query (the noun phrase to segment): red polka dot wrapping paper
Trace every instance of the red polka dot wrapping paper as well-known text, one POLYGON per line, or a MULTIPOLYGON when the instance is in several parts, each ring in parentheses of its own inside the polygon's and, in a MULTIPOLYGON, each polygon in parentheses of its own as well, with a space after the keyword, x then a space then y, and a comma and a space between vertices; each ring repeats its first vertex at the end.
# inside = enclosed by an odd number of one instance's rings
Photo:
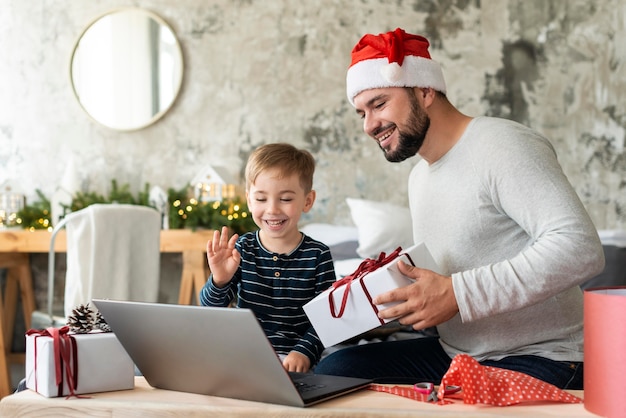
POLYGON ((495 367, 481 365, 478 361, 466 354, 460 354, 455 356, 447 372, 442 379, 438 394, 438 399, 444 399, 443 387, 452 385, 461 386, 462 401, 467 404, 483 403, 498 406, 506 406, 513 405, 523 402, 534 402, 545 401, 569 403, 581 403, 581 399, 548 383, 523 373, 495 367))

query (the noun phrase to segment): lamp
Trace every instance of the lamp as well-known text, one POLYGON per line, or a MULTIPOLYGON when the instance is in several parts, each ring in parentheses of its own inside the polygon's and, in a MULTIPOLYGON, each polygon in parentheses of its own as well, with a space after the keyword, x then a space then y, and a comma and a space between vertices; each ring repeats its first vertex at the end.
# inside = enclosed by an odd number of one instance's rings
POLYGON ((18 226, 22 222, 18 217, 18 212, 24 208, 25 202, 25 196, 18 193, 12 193, 10 187, 6 187, 5 191, 0 194, 0 229, 4 229, 18 226))

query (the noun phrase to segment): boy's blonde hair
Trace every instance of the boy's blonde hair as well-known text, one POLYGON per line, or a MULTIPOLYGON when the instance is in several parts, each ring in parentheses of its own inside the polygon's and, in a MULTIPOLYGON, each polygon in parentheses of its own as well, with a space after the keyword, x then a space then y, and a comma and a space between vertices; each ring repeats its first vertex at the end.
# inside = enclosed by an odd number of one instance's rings
POLYGON ((246 190, 249 190, 251 185, 255 183, 256 179, 260 173, 266 170, 274 169, 278 170, 280 178, 287 177, 297 173, 301 185, 307 194, 312 190, 313 178, 315 167, 315 161, 312 155, 308 151, 294 147, 293 145, 285 143, 272 143, 263 145, 252 152, 248 159, 245 172, 246 184, 246 190))

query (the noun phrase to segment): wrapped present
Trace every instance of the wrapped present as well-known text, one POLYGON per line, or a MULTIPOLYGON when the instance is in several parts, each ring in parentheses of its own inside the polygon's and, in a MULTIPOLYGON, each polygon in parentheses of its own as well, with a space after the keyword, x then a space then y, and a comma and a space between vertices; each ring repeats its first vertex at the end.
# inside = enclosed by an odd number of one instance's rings
POLYGON ((424 244, 419 243, 403 251, 400 247, 390 254, 381 253, 377 259, 365 259, 355 272, 335 282, 332 287, 323 292, 303 306, 304 311, 315 329, 324 346, 328 347, 339 343, 394 320, 394 318, 384 320, 378 317, 378 311, 394 304, 374 305, 372 301, 377 295, 410 284, 414 281, 400 273, 397 267, 397 262, 401 260, 408 264, 431 270, 440 273, 439 268, 424 244))
POLYGON ((90 393, 134 389, 134 363, 120 343, 114 333, 97 331, 88 333, 76 334, 69 331, 69 327, 65 326, 60 328, 49 328, 45 330, 29 330, 26 335, 26 386, 46 397, 70 396, 90 393))

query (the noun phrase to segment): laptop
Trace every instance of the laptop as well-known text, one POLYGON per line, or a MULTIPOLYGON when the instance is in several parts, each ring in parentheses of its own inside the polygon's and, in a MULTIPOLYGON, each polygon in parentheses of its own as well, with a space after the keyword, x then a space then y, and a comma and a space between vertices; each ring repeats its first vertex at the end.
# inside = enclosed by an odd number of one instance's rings
POLYGON ((212 307, 94 299, 93 303, 103 316, 148 383, 155 388, 300 407, 305 407, 367 387, 372 381, 368 379, 321 375, 310 373, 291 373, 286 371, 253 313, 250 309, 212 307))

